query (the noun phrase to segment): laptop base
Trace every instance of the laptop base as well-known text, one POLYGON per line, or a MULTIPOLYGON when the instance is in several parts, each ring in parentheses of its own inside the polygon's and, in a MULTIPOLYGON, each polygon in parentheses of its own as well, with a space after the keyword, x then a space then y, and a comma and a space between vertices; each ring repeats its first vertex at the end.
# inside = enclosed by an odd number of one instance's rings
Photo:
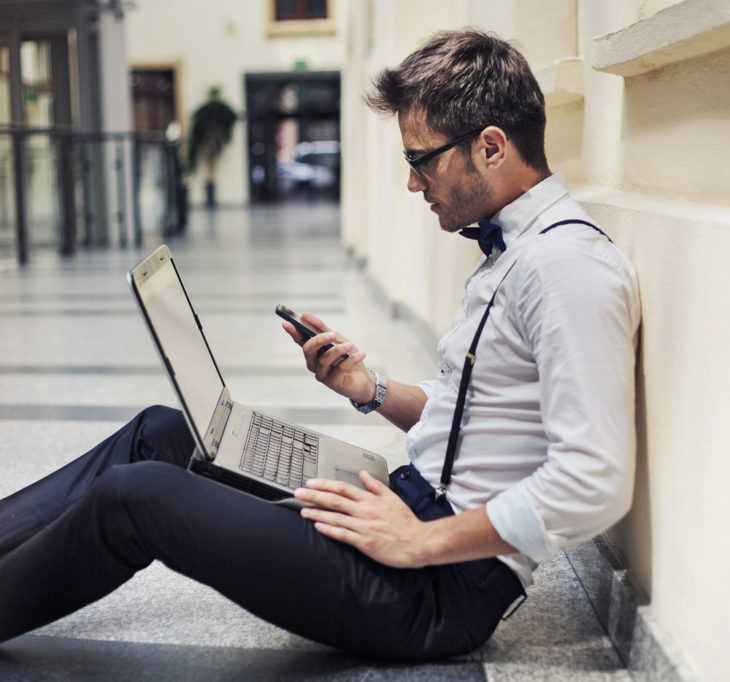
POLYGON ((254 479, 237 474, 229 469, 217 466, 200 453, 196 446, 188 466, 189 471, 206 477, 217 482, 236 489, 267 501, 273 502, 291 498, 291 496, 279 489, 273 487, 254 479))

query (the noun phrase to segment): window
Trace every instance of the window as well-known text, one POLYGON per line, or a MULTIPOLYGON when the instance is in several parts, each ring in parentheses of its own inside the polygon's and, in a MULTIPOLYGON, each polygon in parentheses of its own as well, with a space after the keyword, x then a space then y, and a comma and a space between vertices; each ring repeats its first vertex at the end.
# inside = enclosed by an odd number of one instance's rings
POLYGON ((284 36, 311 35, 334 35, 336 31, 333 13, 334 0, 269 0, 269 20, 268 33, 269 37, 284 36))
POLYGON ((327 0, 275 0, 275 21, 298 20, 325 19, 328 17, 327 6, 327 0))

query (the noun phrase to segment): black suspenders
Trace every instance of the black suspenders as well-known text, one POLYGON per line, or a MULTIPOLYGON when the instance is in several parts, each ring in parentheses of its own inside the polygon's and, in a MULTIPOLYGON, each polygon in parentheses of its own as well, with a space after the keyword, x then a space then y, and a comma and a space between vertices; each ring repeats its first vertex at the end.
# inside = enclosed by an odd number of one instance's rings
MULTIPOLYGON (((465 404, 467 390, 473 366, 476 359, 476 351, 480 337, 494 303, 498 290, 515 265, 517 261, 516 259, 510 266, 497 285, 489 301, 466 356, 459 387, 457 401, 454 412, 440 483, 435 492, 435 498, 437 502, 445 499, 446 489, 449 485, 458 444, 459 432, 465 404)), ((560 226, 570 224, 581 224, 589 226, 611 241, 609 237, 599 228, 590 222, 579 219, 569 219, 554 223, 540 231, 540 234, 544 234, 560 226)))
POLYGON ((592 228, 608 239, 610 243, 612 241, 608 235, 595 225, 587 221, 579 219, 567 219, 554 223, 540 231, 540 234, 544 234, 559 226, 570 224, 581 224, 586 225, 592 228))

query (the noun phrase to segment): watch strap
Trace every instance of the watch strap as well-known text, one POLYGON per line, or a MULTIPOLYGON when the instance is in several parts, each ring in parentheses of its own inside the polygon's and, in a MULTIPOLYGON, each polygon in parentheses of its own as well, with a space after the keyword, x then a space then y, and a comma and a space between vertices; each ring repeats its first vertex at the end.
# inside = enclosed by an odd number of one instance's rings
POLYGON ((355 409, 364 414, 367 414, 380 407, 384 402, 387 389, 387 380, 372 370, 369 370, 375 379, 375 383, 376 389, 374 398, 370 402, 360 404, 350 399, 351 404, 355 409))

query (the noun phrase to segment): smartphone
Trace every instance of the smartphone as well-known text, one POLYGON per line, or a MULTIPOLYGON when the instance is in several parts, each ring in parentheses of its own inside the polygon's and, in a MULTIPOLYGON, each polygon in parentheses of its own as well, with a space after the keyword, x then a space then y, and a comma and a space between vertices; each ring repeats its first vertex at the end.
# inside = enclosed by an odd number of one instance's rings
MULTIPOLYGON (((293 324, 296 329, 303 335, 309 339, 318 334, 319 333, 304 324, 301 319, 300 315, 280 303, 276 308, 276 314, 293 324)), ((334 346, 335 344, 331 343, 319 349, 318 354, 320 355, 334 346)), ((349 354, 343 354, 342 359, 349 357, 349 354)))
MULTIPOLYGON (((298 331, 308 339, 314 337, 318 333, 303 323, 299 314, 298 314, 289 308, 279 303, 276 308, 276 314, 293 324, 298 331)), ((329 347, 333 347, 331 343, 329 347)))

